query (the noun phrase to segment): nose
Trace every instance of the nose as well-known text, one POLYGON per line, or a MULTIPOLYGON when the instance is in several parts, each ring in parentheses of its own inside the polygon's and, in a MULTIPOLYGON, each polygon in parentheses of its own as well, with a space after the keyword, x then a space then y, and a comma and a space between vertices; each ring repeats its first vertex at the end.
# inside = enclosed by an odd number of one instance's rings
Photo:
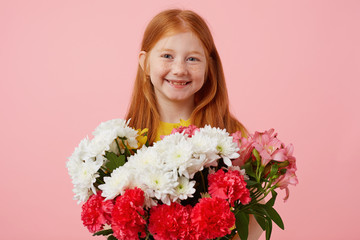
POLYGON ((187 73, 187 69, 186 64, 185 62, 179 59, 178 60, 173 62, 172 71, 173 74, 176 75, 185 75, 187 73))

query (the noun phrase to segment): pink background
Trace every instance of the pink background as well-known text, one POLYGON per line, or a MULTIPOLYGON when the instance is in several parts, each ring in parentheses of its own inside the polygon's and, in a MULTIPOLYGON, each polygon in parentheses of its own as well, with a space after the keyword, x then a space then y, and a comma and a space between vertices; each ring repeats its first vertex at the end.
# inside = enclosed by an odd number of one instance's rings
POLYGON ((137 56, 142 35, 147 22, 162 9, 177 7, 195 10, 207 20, 222 58, 227 80, 232 110, 250 131, 275 128, 284 142, 294 144, 298 165, 299 185, 291 188, 291 197, 285 205, 280 198, 276 206, 285 223, 285 232, 274 226, 273 240, 293 239, 359 239, 359 188, 357 183, 360 164, 359 142, 360 38, 359 32, 360 12, 359 1, 342 0, 262 1, 183 1, 126 1, 64 0, 48 1, 0 0, 0 83, 1 181, 0 227, 2 239, 91 239, 91 235, 82 225, 80 218, 81 207, 73 199, 72 186, 65 164, 74 147, 102 121, 123 117, 128 105, 137 63, 137 56))

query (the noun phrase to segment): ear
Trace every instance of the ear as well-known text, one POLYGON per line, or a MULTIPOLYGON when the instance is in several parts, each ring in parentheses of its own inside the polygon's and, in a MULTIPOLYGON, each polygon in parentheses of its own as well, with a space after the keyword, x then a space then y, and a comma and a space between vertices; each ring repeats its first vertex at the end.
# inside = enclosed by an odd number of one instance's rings
POLYGON ((139 54, 139 64, 141 67, 144 72, 145 70, 144 71, 146 55, 147 53, 144 51, 141 51, 139 54))

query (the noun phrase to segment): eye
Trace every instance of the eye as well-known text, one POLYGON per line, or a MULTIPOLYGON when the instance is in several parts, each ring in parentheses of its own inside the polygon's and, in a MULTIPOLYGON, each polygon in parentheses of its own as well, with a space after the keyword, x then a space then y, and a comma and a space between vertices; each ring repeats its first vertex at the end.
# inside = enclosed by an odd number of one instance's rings
POLYGON ((193 57, 189 57, 188 60, 189 61, 198 61, 198 59, 193 57))
POLYGON ((168 54, 163 54, 162 57, 165 58, 172 59, 172 55, 168 54))

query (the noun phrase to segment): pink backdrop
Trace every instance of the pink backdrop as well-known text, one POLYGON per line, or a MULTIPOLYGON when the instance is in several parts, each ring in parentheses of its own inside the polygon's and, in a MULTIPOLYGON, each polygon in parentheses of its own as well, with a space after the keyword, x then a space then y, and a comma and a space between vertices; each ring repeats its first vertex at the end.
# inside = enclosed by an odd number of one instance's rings
POLYGON ((285 232, 274 226, 273 240, 326 239, 359 239, 360 228, 356 224, 359 213, 359 194, 357 180, 360 165, 358 149, 359 123, 360 37, 359 33, 360 11, 359 0, 312 0, 292 1, 286 0, 246 1, 177 1, 173 0, 161 1, 120 1, 70 0, 40 1, 1 0, 0 5, 0 55, 1 163, 1 218, 0 226, 2 239, 92 239, 80 219, 81 208, 73 199, 72 186, 65 164, 74 147, 102 121, 123 117, 128 104, 137 65, 137 55, 142 34, 148 21, 161 10, 173 7, 188 8, 196 11, 207 20, 211 28, 224 65, 233 112, 251 131, 275 128, 283 141, 294 144, 298 165, 299 186, 291 188, 290 200, 286 203, 279 201, 276 207, 285 221, 285 232))

